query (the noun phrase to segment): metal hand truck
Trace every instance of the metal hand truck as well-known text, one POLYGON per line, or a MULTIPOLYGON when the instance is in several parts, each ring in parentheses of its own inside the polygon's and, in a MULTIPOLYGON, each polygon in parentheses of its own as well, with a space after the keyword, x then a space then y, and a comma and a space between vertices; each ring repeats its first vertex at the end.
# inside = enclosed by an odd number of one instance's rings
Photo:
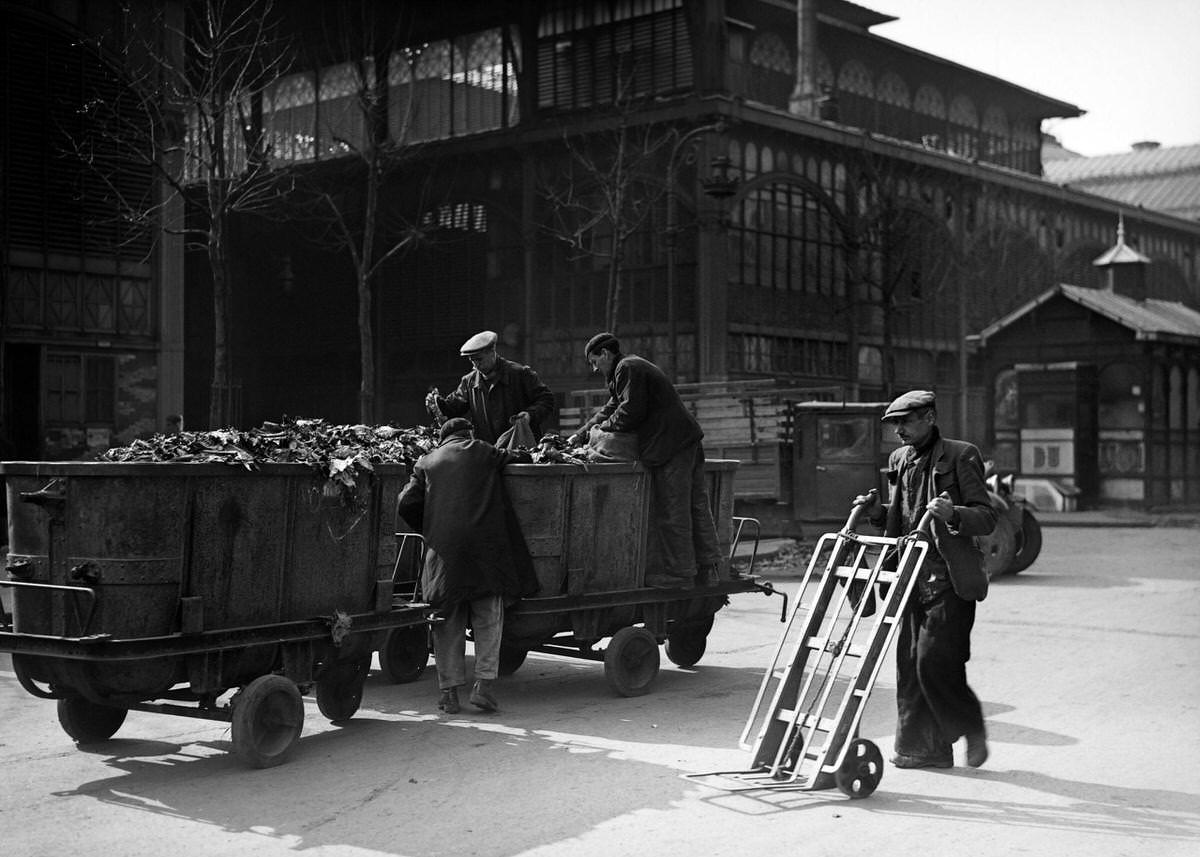
POLYGON ((808 565, 800 598, 782 633, 738 743, 744 749, 753 749, 750 769, 691 774, 684 777, 727 791, 766 789, 815 790, 836 786, 850 798, 863 798, 873 793, 883 773, 883 759, 877 744, 857 737, 862 714, 887 650, 895 638, 908 599, 930 548, 930 513, 926 513, 915 533, 897 538, 863 535, 854 531, 868 503, 855 504, 842 531, 821 536, 808 565))

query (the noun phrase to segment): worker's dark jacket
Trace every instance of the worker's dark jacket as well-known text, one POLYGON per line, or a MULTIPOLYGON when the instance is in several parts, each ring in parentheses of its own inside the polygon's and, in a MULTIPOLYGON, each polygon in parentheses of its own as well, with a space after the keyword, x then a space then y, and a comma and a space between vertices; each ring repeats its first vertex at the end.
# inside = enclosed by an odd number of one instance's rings
POLYGON ((428 546, 444 560, 442 574, 430 580, 428 566, 421 582, 424 599, 439 608, 486 595, 521 597, 536 593, 537 584, 529 554, 504 491, 501 472, 507 464, 530 460, 525 456, 499 449, 488 443, 462 435, 451 437, 416 461, 411 478, 399 496, 397 514, 424 537, 428 546))
POLYGON ((694 417, 683 404, 673 384, 655 364, 635 355, 619 357, 606 381, 611 399, 585 424, 584 429, 594 426, 609 432, 633 432, 637 435, 640 461, 650 467, 661 466, 680 451, 703 438, 703 431, 694 417))
POLYGON ((463 376, 457 389, 438 404, 445 415, 451 417, 465 416, 472 422, 478 439, 493 443, 509 428, 511 418, 524 410, 530 414, 530 426, 536 440, 542 437, 542 425, 553 415, 555 406, 553 394, 532 368, 498 357, 494 375, 489 381, 477 368, 463 376))
POLYGON ((894 537, 915 531, 930 500, 944 492, 948 494, 956 510, 952 526, 934 519, 933 532, 937 552, 945 564, 933 563, 932 579, 924 576, 918 582, 918 594, 924 600, 930 600, 952 586, 961 598, 981 601, 986 594, 987 578, 982 568, 983 557, 973 537, 987 535, 994 529, 998 513, 991 504, 986 487, 982 457, 978 448, 967 442, 942 437, 939 431, 926 451, 907 445, 894 450, 889 457, 888 478, 894 489, 883 524, 885 536, 894 537))

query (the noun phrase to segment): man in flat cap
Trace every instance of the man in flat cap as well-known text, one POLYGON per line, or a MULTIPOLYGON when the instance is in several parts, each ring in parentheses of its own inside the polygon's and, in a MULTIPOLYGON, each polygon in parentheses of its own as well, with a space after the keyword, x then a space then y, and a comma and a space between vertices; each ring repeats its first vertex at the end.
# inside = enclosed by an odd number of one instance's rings
POLYGON ((893 765, 903 768, 948 768, 953 766, 953 744, 965 735, 967 764, 976 768, 987 760, 988 750, 981 704, 967 683, 966 669, 977 602, 986 596, 987 578, 974 537, 987 535, 994 529, 997 517, 986 489, 982 456, 974 444, 942 436, 938 427, 935 394, 916 389, 897 397, 887 408, 881 420, 892 425, 903 445, 889 455, 888 478, 893 490, 890 503, 879 509, 874 493, 855 499, 868 505, 872 523, 883 528, 885 536, 895 537, 915 531, 925 511, 932 513, 934 541, 902 619, 897 650, 897 697, 898 719, 893 765))
POLYGON ((500 357, 496 352, 497 334, 492 331, 482 331, 469 339, 460 347, 460 354, 471 362, 473 369, 463 376, 456 390, 445 397, 437 397, 436 404, 446 417, 466 417, 471 421, 478 439, 494 444, 507 429, 518 420, 526 420, 535 441, 542 436, 542 424, 552 416, 555 407, 553 394, 531 368, 500 357))
POLYGON ((619 340, 612 334, 604 331, 590 338, 584 352, 594 371, 604 375, 610 394, 609 400, 569 439, 572 446, 584 443, 592 426, 608 432, 633 432, 637 437, 639 461, 649 469, 652 501, 650 529, 657 541, 644 582, 650 587, 691 589, 697 580, 703 585, 717 583, 721 559, 714 522, 710 511, 704 467, 703 431, 693 416, 683 404, 673 384, 658 366, 636 355, 622 355, 619 340))
POLYGON ((451 418, 441 427, 439 446, 419 458, 398 501, 397 515, 425 538, 426 552, 421 581, 423 598, 439 612, 443 620, 433 625, 441 710, 449 715, 460 711, 458 689, 466 684, 465 659, 466 628, 471 625, 474 644, 474 683, 468 701, 485 712, 499 708, 491 684, 498 676, 499 656, 506 603, 536 593, 537 581, 530 556, 504 493, 502 470, 507 464, 529 462, 529 454, 502 450, 473 437, 471 423, 463 418, 451 418))

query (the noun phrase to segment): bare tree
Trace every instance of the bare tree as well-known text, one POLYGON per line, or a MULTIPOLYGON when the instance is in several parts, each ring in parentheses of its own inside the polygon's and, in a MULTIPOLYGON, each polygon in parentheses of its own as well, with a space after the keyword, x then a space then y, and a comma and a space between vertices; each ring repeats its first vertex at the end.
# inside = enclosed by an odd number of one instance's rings
POLYGON ((851 333, 851 345, 857 343, 859 326, 880 331, 882 345, 884 394, 893 395, 896 382, 896 341, 898 332, 910 326, 917 312, 946 304, 945 296, 961 266, 957 251, 944 224, 936 219, 929 203, 913 191, 918 182, 914 175, 900 173, 894 163, 867 156, 861 160, 859 173, 849 180, 839 224, 847 273, 847 292, 841 302, 851 333))
POLYGON ((389 64, 400 62, 408 66, 410 80, 421 49, 405 47, 399 28, 401 16, 382 21, 374 4, 361 4, 355 9, 340 6, 329 38, 352 71, 353 85, 351 108, 356 121, 347 123, 362 130, 353 136, 332 129, 332 143, 346 156, 323 177, 307 185, 306 192, 317 203, 308 210, 323 228, 322 241, 349 256, 355 272, 360 359, 359 417, 364 424, 376 421, 376 353, 373 309, 377 277, 391 259, 412 246, 421 236, 420 228, 395 215, 393 210, 383 205, 383 190, 387 182, 412 161, 421 148, 408 140, 414 99, 406 99, 399 116, 387 115, 389 64), (389 134, 389 124, 399 132, 389 134))
POLYGON ((557 162, 547 166, 539 183, 542 196, 547 200, 552 222, 546 229, 553 237, 567 244, 574 258, 592 257, 606 262, 605 328, 616 333, 621 306, 622 282, 630 238, 645 227, 656 205, 668 190, 662 180, 662 153, 678 140, 678 133, 671 128, 634 121, 639 106, 635 91, 637 75, 630 73, 616 75, 616 93, 607 115, 597 123, 595 131, 576 136, 564 132, 563 140, 568 156, 565 166, 557 162))
POLYGON ((109 34, 97 47, 118 58, 126 77, 116 96, 95 98, 84 106, 86 134, 76 142, 77 152, 106 184, 121 207, 122 218, 144 229, 161 229, 184 236, 186 248, 203 250, 210 263, 213 303, 213 367, 208 423, 215 428, 228 424, 233 416, 234 375, 231 353, 231 298, 235 278, 230 231, 237 215, 274 209, 289 189, 286 179, 269 168, 270 152, 262 121, 262 100, 270 85, 287 70, 287 51, 275 29, 272 0, 191 0, 180 5, 166 4, 150 14, 130 6, 124 17, 126 31, 109 34), (158 180, 153 198, 128 196, 116 162, 96 156, 99 151, 116 152, 119 159, 149 166, 158 180))

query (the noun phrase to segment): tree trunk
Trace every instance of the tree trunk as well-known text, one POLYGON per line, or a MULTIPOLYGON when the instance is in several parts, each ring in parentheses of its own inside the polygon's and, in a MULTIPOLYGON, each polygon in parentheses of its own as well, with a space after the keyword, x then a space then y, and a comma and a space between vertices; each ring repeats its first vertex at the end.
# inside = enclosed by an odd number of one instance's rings
POLYGON ((367 161, 366 192, 362 249, 357 280, 358 300, 358 324, 360 348, 360 366, 359 421, 368 425, 375 422, 375 398, 376 392, 375 351, 373 329, 373 297, 374 251, 380 176, 378 166, 378 151, 372 146, 371 154, 367 161))
POLYGON ((213 219, 208 238, 208 251, 212 281, 214 318, 213 341, 213 370, 210 394, 209 419, 209 429, 227 428, 231 419, 232 376, 229 344, 231 335, 230 322, 229 263, 224 231, 226 223, 220 217, 213 219))

